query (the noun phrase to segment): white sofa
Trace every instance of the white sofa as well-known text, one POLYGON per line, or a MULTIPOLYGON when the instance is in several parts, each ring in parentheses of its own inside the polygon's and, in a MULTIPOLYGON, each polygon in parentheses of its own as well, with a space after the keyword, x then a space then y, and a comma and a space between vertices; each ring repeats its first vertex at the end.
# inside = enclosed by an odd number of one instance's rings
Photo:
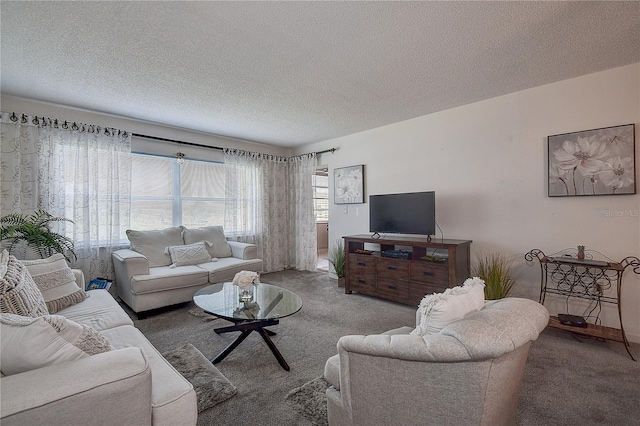
POLYGON ((236 273, 243 270, 263 272, 263 261, 257 258, 257 249, 256 245, 226 240, 221 226, 214 226, 192 229, 180 226, 161 230, 145 231, 126 231, 131 244, 131 249, 122 249, 113 253, 116 286, 118 296, 141 318, 145 316, 145 311, 190 301, 196 291, 208 285, 232 280, 236 273), (209 256, 206 260, 199 256, 198 247, 199 243, 204 243, 209 256))
MULTIPOLYGON (((1 395, 1 416, 0 423, 4 426, 19 425, 166 425, 195 425, 197 421, 197 399, 193 386, 169 364, 136 327, 126 313, 106 290, 91 290, 87 299, 54 313, 77 323, 91 327, 107 338, 114 350, 5 376, 0 379, 1 395)), ((85 288, 82 272, 75 270, 76 282, 80 288, 85 288)))

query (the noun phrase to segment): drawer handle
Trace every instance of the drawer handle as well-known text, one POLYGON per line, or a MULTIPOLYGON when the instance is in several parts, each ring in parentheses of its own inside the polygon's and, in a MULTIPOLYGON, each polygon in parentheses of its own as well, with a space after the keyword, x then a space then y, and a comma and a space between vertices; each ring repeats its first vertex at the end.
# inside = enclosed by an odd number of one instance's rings
POLYGON ((366 283, 366 280, 360 279, 358 279, 358 282, 363 284, 366 283))
POLYGON ((388 288, 392 290, 396 290, 396 286, 392 285, 388 285, 388 288))
POLYGON ((433 276, 433 273, 431 272, 426 272, 426 271, 422 273, 426 276, 433 276))
POLYGON ((386 267, 389 269, 387 270, 396 270, 396 267, 390 266, 386 267))
POLYGON ((366 266, 366 263, 362 262, 358 262, 358 265, 361 266, 366 266))

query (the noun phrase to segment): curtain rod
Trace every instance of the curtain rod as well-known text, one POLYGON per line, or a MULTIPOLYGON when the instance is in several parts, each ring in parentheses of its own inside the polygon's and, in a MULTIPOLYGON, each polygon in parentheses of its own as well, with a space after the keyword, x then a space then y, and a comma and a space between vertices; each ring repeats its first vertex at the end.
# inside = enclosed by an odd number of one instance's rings
MULTIPOLYGON (((224 150, 224 148, 220 147, 206 145, 183 141, 158 137, 152 136, 136 133, 132 133, 132 136, 161 141, 175 143, 183 145, 193 146, 198 147, 219 150, 224 150)), ((336 147, 324 150, 315 152, 316 156, 317 155, 329 152, 333 153, 336 151, 336 147)))
POLYGON ((177 140, 158 137, 152 136, 136 133, 132 133, 132 136, 140 137, 148 139, 175 143, 183 145, 193 146, 218 150, 223 150, 224 148, 188 142, 177 140))

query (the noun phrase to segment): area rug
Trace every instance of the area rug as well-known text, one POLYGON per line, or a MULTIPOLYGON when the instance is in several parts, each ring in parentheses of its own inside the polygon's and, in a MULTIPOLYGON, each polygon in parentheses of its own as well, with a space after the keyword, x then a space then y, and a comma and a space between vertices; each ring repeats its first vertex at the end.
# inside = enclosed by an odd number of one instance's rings
POLYGON ((194 387, 197 397, 198 413, 204 411, 232 397, 237 393, 237 389, 197 348, 190 344, 187 344, 181 347, 163 354, 163 357, 181 373, 194 387))
POLYGON ((327 414, 326 389, 330 386, 322 377, 318 377, 293 390, 285 398, 287 402, 293 406, 293 408, 313 424, 317 426, 328 426, 327 414))

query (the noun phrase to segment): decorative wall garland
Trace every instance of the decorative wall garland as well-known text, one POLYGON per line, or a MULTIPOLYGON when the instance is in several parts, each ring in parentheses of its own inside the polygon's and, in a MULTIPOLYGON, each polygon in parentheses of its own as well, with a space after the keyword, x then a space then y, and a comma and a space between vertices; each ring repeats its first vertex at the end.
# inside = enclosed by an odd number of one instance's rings
MULTIPOLYGON (((33 116, 30 121, 33 125, 40 127, 46 127, 48 126, 52 128, 75 131, 83 133, 94 133, 98 134, 103 133, 107 136, 116 136, 126 138, 131 134, 129 132, 113 128, 105 127, 74 122, 70 123, 66 120, 62 122, 57 119, 53 119, 44 117, 33 116)), ((23 124, 29 124, 29 116, 21 113, 19 117, 14 111, 9 117, 10 120, 15 123, 19 122, 23 124)))
MULTIPOLYGON (((56 129, 59 129, 98 134, 103 133, 107 136, 120 136, 124 138, 131 136, 141 137, 156 140, 200 147, 221 150, 225 153, 253 158, 279 162, 296 161, 302 159, 315 157, 320 154, 329 152, 334 153, 337 148, 331 148, 326 150, 304 154, 288 158, 274 155, 231 148, 223 148, 192 143, 128 132, 113 128, 103 127, 81 123, 62 121, 45 117, 32 116, 31 120, 31 124, 39 127, 45 127, 49 126, 56 129)), ((28 124, 30 116, 23 114, 18 115, 13 111, 9 117, 12 122, 17 123, 28 124)), ((1 112, 0 114, 9 114, 1 112)))
POLYGON ((255 152, 232 148, 223 148, 223 152, 226 154, 233 155, 240 157, 245 157, 255 159, 266 160, 276 162, 296 162, 300 161, 304 159, 309 159, 317 157, 315 152, 314 152, 291 157, 285 157, 255 152))

